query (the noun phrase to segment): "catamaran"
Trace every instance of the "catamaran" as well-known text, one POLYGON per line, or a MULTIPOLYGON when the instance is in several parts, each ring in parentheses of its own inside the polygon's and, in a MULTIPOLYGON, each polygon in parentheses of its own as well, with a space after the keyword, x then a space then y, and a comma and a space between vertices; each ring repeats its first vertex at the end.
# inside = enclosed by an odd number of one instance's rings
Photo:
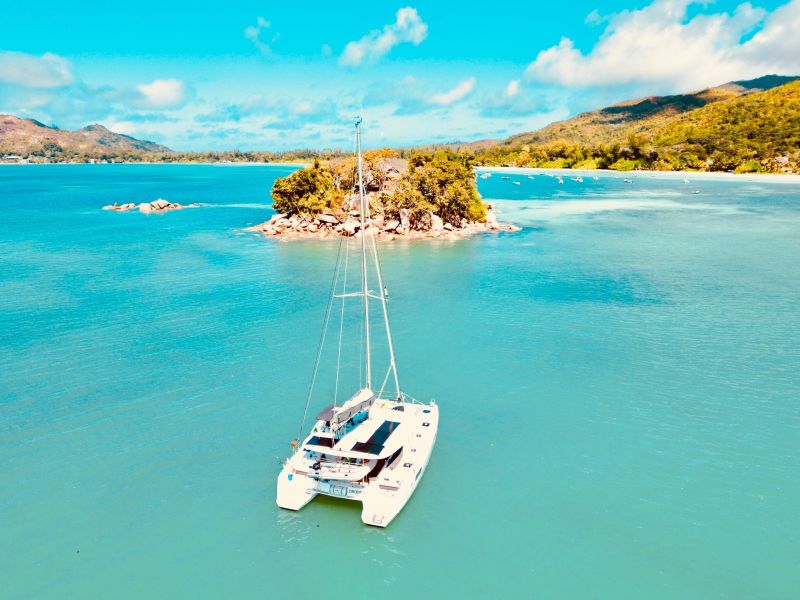
MULTIPOLYGON (((355 123, 360 231, 353 237, 360 239, 360 290, 347 292, 348 248, 353 238, 342 238, 335 274, 323 332, 327 327, 334 301, 341 301, 340 321, 335 390, 332 403, 320 411, 311 430, 302 441, 292 440, 293 453, 285 462, 277 480, 277 505, 283 509, 299 510, 320 494, 361 502, 363 523, 385 528, 406 505, 427 467, 437 436, 439 411, 436 402, 420 403, 401 391, 388 314, 388 290, 384 284, 369 204, 365 198, 361 143, 361 117, 355 123), (345 302, 360 297, 360 327, 363 352, 359 357, 360 371, 358 388, 345 402, 337 403, 345 307, 345 302), (375 302, 379 303, 387 349, 388 367, 380 389, 373 390, 373 365, 370 314, 375 302), (386 390, 391 378, 392 390, 386 390)), ((322 352, 325 337, 323 333, 301 425, 302 435, 322 352)))

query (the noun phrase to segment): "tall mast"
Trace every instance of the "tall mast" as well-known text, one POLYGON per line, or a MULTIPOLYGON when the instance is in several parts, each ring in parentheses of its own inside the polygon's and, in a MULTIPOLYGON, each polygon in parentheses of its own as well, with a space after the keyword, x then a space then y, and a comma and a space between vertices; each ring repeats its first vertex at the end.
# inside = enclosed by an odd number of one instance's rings
POLYGON ((362 289, 364 316, 366 380, 366 388, 371 389, 371 354, 370 341, 368 289, 367 272, 366 233, 365 217, 366 209, 366 203, 364 189, 362 163, 361 137, 360 128, 363 119, 359 116, 355 122, 356 132, 358 176, 358 183, 360 202, 360 226, 361 248, 362 289))

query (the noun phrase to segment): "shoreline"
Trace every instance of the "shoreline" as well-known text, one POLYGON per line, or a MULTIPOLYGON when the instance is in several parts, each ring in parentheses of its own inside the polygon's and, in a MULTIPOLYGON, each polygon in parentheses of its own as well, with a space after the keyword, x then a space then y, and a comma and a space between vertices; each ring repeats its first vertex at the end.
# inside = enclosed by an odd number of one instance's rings
POLYGON ((620 171, 605 169, 538 168, 532 167, 495 167, 475 166, 476 173, 494 172, 523 174, 528 175, 542 172, 567 176, 594 174, 614 175, 620 177, 636 178, 643 175, 670 178, 688 179, 693 178, 718 179, 763 181, 800 184, 800 174, 787 173, 783 174, 775 173, 732 173, 716 171, 669 171, 647 170, 620 171))
MULTIPOLYGON (((675 171, 643 170, 621 171, 605 169, 579 169, 563 168, 487 166, 474 166, 475 173, 496 172, 526 174, 546 173, 563 175, 588 174, 602 174, 633 178, 644 175, 671 178, 700 178, 762 181, 789 183, 800 183, 800 174, 792 173, 734 173, 715 171, 675 171)), ((133 166, 137 165, 156 166, 189 166, 240 167, 292 167, 305 168, 312 163, 288 162, 246 162, 144 162, 82 163, 58 162, 25 163, 0 162, 0 166, 103 166, 118 165, 133 166)))
MULTIPOLYGON (((521 231, 521 227, 510 223, 498 222, 493 203, 487 203, 487 213, 485 221, 469 221, 462 219, 460 226, 444 223, 440 217, 430 214, 431 222, 422 227, 412 225, 407 212, 398 219, 387 219, 383 216, 377 216, 367 221, 365 229, 372 232, 376 238, 384 241, 435 239, 453 241, 480 234, 497 234, 502 232, 511 233, 521 231)), ((360 237, 362 233, 356 210, 336 217, 332 212, 324 212, 314 216, 275 213, 267 221, 243 228, 242 231, 258 234, 266 238, 274 238, 284 241, 303 239, 325 239, 347 237, 360 237)))
POLYGON ((241 162, 115 162, 111 163, 65 162, 0 162, 0 166, 101 166, 124 165, 140 165, 189 166, 193 165, 200 166, 241 167, 273 166, 286 167, 299 167, 304 168, 310 166, 312 163, 266 162, 247 162, 243 161, 241 162))

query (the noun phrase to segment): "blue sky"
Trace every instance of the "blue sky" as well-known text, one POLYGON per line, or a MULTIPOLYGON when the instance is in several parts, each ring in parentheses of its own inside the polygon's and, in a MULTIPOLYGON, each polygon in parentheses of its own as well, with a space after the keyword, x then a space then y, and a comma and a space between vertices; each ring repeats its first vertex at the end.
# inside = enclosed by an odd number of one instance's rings
POLYGON ((488 3, 397 2, 291 3, 237 1, 207 9, 198 3, 141 1, 136 3, 90 2, 42 2, 17 4, 0 23, 0 112, 30 117, 68 129, 98 121, 115 131, 158 141, 178 150, 351 147, 348 118, 363 106, 369 146, 404 145, 507 136, 629 97, 689 91, 768 73, 800 74, 800 0, 747 3, 674 0, 547 3, 518 2, 492 6, 488 3))

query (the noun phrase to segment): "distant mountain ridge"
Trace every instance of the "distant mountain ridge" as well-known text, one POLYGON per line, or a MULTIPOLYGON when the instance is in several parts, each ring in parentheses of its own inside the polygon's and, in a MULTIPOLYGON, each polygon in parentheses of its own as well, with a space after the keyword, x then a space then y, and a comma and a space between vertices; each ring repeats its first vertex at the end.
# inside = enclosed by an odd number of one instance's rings
POLYGON ((153 142, 140 140, 130 136, 113 132, 98 124, 93 124, 76 131, 68 131, 48 126, 34 119, 25 119, 10 115, 0 115, 0 155, 11 154, 40 156, 45 157, 56 154, 111 155, 128 152, 172 152, 168 147, 153 142))
MULTIPOLYGON (((722 170, 744 172, 800 172, 800 76, 766 75, 755 79, 734 81, 693 93, 639 98, 581 114, 570 119, 553 123, 537 131, 521 133, 502 140, 482 140, 466 143, 439 144, 397 149, 401 157, 407 158, 417 151, 433 151, 440 148, 467 152, 476 165, 592 169, 722 170)), ((108 160, 134 162, 288 162, 336 159, 346 154, 341 150, 298 150, 286 152, 248 151, 173 152, 165 146, 112 132, 100 125, 90 125, 77 131, 67 131, 47 126, 35 120, 0 114, 0 160, 9 155, 3 162, 88 162, 108 160)))
POLYGON ((792 173, 800 172, 800 77, 768 75, 753 80, 737 81, 689 94, 643 98, 620 103, 549 125, 537 131, 515 135, 493 144, 484 142, 464 145, 475 154, 477 164, 487 166, 632 170, 637 169, 792 173))
POLYGON ((537 131, 517 134, 498 143, 506 145, 527 144, 543 144, 559 140, 571 143, 590 144, 607 143, 633 135, 638 135, 664 124, 672 118, 713 103, 768 90, 795 81, 799 77, 789 76, 767 75, 751 80, 730 82, 719 86, 705 89, 694 93, 641 98, 625 101, 598 110, 582 113, 570 119, 553 123, 537 131))

